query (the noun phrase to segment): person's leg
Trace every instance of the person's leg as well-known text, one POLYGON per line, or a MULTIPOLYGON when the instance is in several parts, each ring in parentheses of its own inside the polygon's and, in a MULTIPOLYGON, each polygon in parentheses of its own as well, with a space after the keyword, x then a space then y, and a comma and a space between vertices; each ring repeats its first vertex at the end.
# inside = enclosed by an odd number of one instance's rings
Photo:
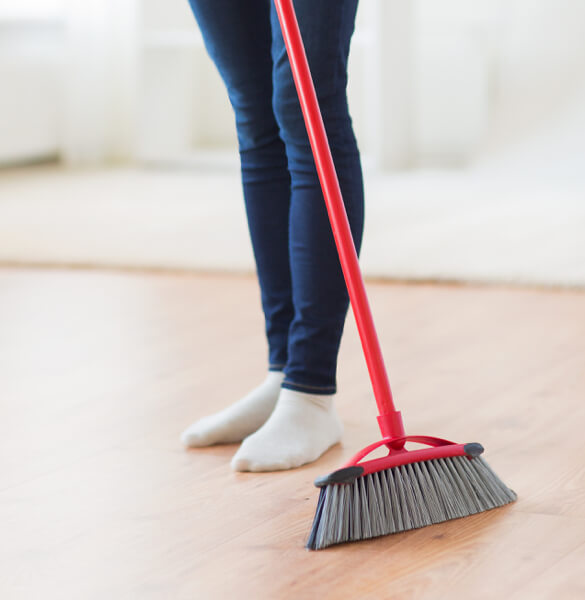
MULTIPOLYGON (((288 335, 288 357, 282 391, 276 409, 262 428, 243 442, 231 465, 238 470, 271 470, 289 468, 314 460, 341 437, 341 425, 333 408, 332 397, 336 390, 336 368, 338 351, 349 301, 309 143, 276 15, 272 12, 274 79, 274 109, 285 144, 292 181, 289 240, 294 312, 288 335)), ((358 0, 295 0, 296 11, 332 152, 355 244, 359 252, 363 227, 363 184, 359 153, 349 115, 346 95, 348 54, 358 0)))
POLYGON ((226 410, 196 422, 182 434, 185 445, 200 446, 214 443, 239 441, 260 427, 271 413, 278 396, 288 353, 288 333, 293 311, 288 249, 288 238, 290 199, 290 180, 285 149, 272 108, 272 77, 270 0, 190 0, 193 12, 199 24, 208 51, 226 85, 235 116, 238 136, 244 198, 261 291, 269 353, 269 375, 260 386, 226 410))
MULTIPOLYGON (((293 287, 294 318, 289 329, 288 361, 285 370, 284 388, 320 394, 335 394, 337 356, 349 300, 323 197, 288 61, 285 57, 284 43, 273 16, 273 59, 275 66, 275 111, 281 130, 281 136, 285 142, 292 182, 289 249, 293 287)), ((360 156, 353 130, 347 102, 347 63, 351 36, 354 28, 357 0, 340 0, 333 4, 325 0, 296 0, 295 5, 318 98, 355 245, 359 253, 362 238, 364 214, 364 195, 360 156)))

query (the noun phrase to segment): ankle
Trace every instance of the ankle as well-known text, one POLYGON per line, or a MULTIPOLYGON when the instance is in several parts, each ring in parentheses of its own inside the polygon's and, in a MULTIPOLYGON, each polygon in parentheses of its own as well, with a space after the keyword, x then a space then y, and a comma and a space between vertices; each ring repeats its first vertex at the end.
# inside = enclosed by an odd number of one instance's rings
POLYGON ((335 394, 312 394, 289 389, 290 388, 282 388, 279 395, 278 403, 283 404, 305 402, 310 404, 325 411, 329 411, 333 408, 334 402, 335 394))

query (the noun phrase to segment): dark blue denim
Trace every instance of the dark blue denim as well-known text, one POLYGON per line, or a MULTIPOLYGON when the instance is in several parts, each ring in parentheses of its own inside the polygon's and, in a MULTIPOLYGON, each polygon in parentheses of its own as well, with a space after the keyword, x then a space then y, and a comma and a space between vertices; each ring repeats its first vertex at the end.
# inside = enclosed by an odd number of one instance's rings
MULTIPOLYGON (((234 110, 239 144, 243 188, 249 228, 261 291, 271 370, 285 370, 283 387, 312 393, 329 394, 336 392, 336 368, 338 351, 348 306, 348 297, 276 13, 271 0, 189 0, 199 24, 208 53, 214 61, 225 84, 234 110)), ((364 213, 363 186, 360 158, 349 114, 346 94, 348 53, 357 9, 357 0, 294 0, 295 7, 334 159, 354 240, 359 251, 362 236, 364 213)))

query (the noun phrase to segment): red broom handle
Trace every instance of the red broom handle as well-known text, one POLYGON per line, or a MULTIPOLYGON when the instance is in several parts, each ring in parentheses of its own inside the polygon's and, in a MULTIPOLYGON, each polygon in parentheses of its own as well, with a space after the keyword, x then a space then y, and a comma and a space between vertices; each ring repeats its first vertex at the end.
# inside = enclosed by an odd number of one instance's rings
POLYGON ((404 436, 404 430, 400 414, 395 408, 378 338, 375 328, 342 196, 309 67, 292 0, 274 0, 298 95, 317 169, 337 249, 371 380, 379 414, 378 420, 383 437, 399 438, 404 436))

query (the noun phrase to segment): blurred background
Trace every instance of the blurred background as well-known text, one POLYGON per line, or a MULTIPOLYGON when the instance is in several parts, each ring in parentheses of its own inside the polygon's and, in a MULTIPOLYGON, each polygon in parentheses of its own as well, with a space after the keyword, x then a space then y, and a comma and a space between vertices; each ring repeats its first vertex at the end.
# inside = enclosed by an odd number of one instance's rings
MULTIPOLYGON (((475 281, 585 287, 585 2, 575 0, 362 0, 352 47, 349 98, 366 176, 367 212, 362 264, 367 276, 413 280, 475 281)), ((0 6, 0 262, 6 264, 41 264, 244 271, 253 269, 240 188, 233 117, 221 82, 208 58, 186 0, 4 0, 0 6)))

